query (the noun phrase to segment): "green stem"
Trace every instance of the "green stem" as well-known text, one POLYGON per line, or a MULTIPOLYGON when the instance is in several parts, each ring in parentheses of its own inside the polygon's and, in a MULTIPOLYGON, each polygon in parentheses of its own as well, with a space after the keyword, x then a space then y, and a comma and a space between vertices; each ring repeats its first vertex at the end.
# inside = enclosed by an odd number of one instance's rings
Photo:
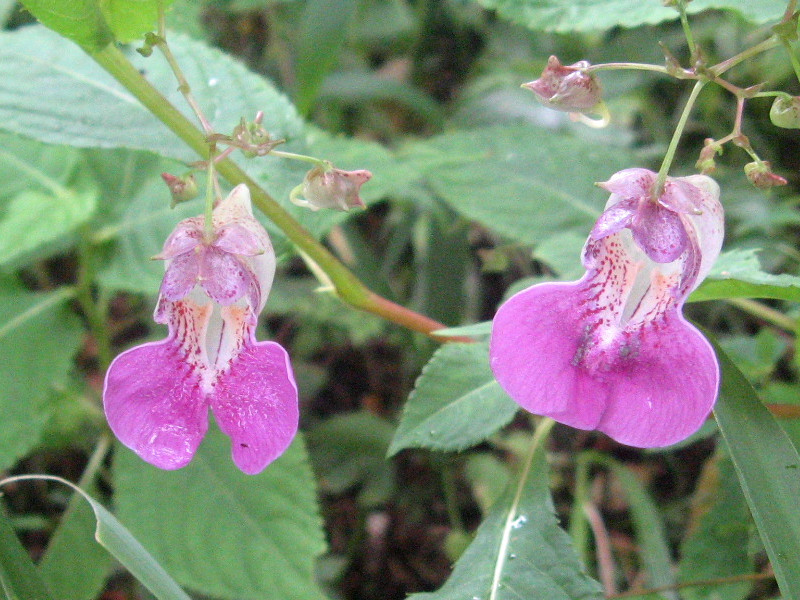
MULTIPOLYGON (((215 169, 215 164, 214 160, 209 160, 206 167, 207 173, 206 191, 204 217, 204 235, 206 243, 211 244, 214 240, 213 212, 215 195, 214 177, 215 169)), ((209 150, 210 156, 214 157, 213 146, 209 146, 209 150)))
POLYGON ((740 63, 758 54, 776 47, 779 43, 779 36, 773 36, 760 43, 710 68, 709 71, 714 77, 718 77, 740 63))
POLYGON ((325 168, 325 161, 311 156, 289 152, 276 150, 271 150, 269 154, 277 157, 301 161, 308 162, 316 165, 325 168))
POLYGON ((663 192, 664 186, 669 170, 674 159, 677 147, 694 104, 700 92, 705 84, 703 80, 698 80, 695 84, 686 103, 662 163, 654 188, 654 198, 660 197, 663 192))
MULTIPOLYGON (((232 184, 245 183, 250 189, 253 204, 267 216, 293 243, 310 257, 327 275, 334 285, 339 298, 356 308, 373 313, 410 329, 427 334, 446 327, 434 320, 386 300, 371 291, 329 251, 307 231, 242 169, 228 158, 217 163, 217 172, 232 184)), ((209 145, 205 135, 179 111, 137 70, 117 47, 111 44, 91 55, 93 59, 142 103, 154 116, 160 120, 204 160, 210 160, 209 145)))
POLYGON ((670 71, 665 66, 640 63, 618 62, 614 62, 610 63, 603 63, 590 66, 582 70, 583 72, 590 73, 609 70, 639 70, 656 72, 669 75, 670 71))
POLYGON ((799 82, 800 80, 800 62, 797 57, 790 43, 785 39, 781 37, 781 42, 788 54, 794 71, 799 82))
POLYGON ((574 546, 582 564, 587 564, 589 555, 589 531, 587 518, 584 508, 589 499, 589 473, 590 461, 585 454, 581 452, 576 459, 575 476, 575 489, 572 507, 570 514, 569 532, 574 546))
POLYGON ((679 0, 678 4, 678 8, 680 15, 681 24, 684 32, 690 52, 691 59, 693 63, 697 61, 697 50, 693 35, 689 25, 686 9, 686 2, 683 0, 679 0))
POLYGON ((112 346, 108 330, 105 307, 101 300, 95 300, 93 295, 94 273, 94 262, 93 249, 90 243, 90 236, 88 231, 84 231, 80 238, 78 248, 78 264, 77 299, 83 311, 91 333, 97 345, 97 357, 101 372, 105 373, 113 358, 112 346))
POLYGON ((793 334, 797 331, 797 322, 790 317, 766 305, 754 300, 746 298, 730 298, 726 301, 732 305, 737 307, 751 315, 763 320, 770 324, 793 334))

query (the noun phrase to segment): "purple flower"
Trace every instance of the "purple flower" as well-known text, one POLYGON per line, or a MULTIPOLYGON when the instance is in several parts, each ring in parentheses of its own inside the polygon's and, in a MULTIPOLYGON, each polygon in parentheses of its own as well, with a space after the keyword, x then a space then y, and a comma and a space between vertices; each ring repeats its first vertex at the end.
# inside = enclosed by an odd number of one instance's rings
POLYGON ((256 342, 255 333, 258 316, 266 301, 275 271, 275 255, 266 231, 252 215, 249 189, 239 184, 213 211, 213 239, 207 239, 203 217, 190 218, 179 223, 156 258, 167 260, 154 320, 168 325, 169 335, 165 340, 137 346, 119 355, 112 363, 105 379, 104 402, 107 419, 116 436, 145 460, 162 469, 178 469, 190 462, 208 427, 208 408, 212 409, 220 429, 231 438, 233 461, 245 474, 259 473, 288 447, 298 428, 298 395, 287 352, 276 342, 256 342))
POLYGON ((657 201, 651 196, 657 174, 644 169, 627 169, 618 173, 602 186, 612 192, 606 208, 591 232, 582 254, 586 273, 578 282, 539 284, 518 293, 501 306, 494 320, 490 353, 491 366, 500 385, 525 409, 580 429, 599 429, 621 443, 641 447, 666 446, 686 438, 701 426, 713 406, 718 392, 719 370, 711 345, 683 316, 681 311, 688 294, 700 284, 719 254, 723 236, 723 215, 717 183, 703 175, 668 179, 657 201))

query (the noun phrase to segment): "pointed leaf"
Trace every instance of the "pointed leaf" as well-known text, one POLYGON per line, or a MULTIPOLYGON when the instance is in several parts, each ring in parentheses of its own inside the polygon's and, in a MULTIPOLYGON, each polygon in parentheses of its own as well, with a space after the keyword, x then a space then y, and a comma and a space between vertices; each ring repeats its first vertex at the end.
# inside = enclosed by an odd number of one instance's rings
POLYGON ((72 0, 66 3, 62 0, 21 0, 21 4, 35 17, 46 26, 59 34, 83 47, 88 51, 97 51, 113 41, 113 35, 105 19, 98 0, 72 0))
POLYGON ((754 389, 718 345, 715 348, 722 370, 722 381, 720 395, 714 413, 732 459, 744 493, 770 560, 783 596, 788 599, 800 599, 800 514, 797 510, 797 500, 800 496, 800 456, 787 435, 759 399, 754 389))
POLYGON ((412 595, 409 600, 523 600, 541 599, 554 600, 599 600, 603 598, 599 584, 587 575, 578 561, 566 533, 558 526, 549 490, 549 471, 541 441, 546 435, 547 421, 543 421, 538 428, 520 473, 502 498, 493 505, 488 516, 477 531, 474 540, 455 565, 452 575, 438 592, 412 595))
POLYGON ((30 556, 18 539, 12 527, 6 511, 0 506, 0 595, 5 600, 52 600, 53 597, 42 580, 38 575, 30 556))
POLYGON ((190 465, 176 471, 162 471, 144 462, 131 452, 119 446, 114 465, 117 504, 120 516, 174 577, 185 586, 215 597, 258 600, 269 597, 303 600, 322 597, 314 581, 313 568, 315 559, 325 548, 315 497, 314 483, 303 444, 299 436, 286 452, 258 476, 245 475, 234 466, 230 456, 230 440, 215 428, 211 429, 190 465))
POLYGON ((389 449, 390 456, 405 448, 418 447, 440 450, 457 451, 478 444, 508 423, 516 413, 518 405, 510 399, 497 382, 489 366, 488 343, 449 343, 438 349, 423 370, 405 406, 398 429, 389 449))
POLYGON ((159 600, 191 600, 167 574, 164 570, 120 522, 102 505, 76 485, 62 478, 48 475, 22 475, 8 478, 0 482, 0 486, 14 482, 28 480, 53 481, 63 484, 71 488, 89 502, 96 520, 95 539, 105 548, 124 566, 159 600))
POLYGON ((721 254, 705 281, 690 297, 690 301, 698 301, 739 297, 750 298, 770 298, 800 301, 800 277, 787 274, 776 275, 763 271, 757 257, 757 249, 735 249, 721 254))

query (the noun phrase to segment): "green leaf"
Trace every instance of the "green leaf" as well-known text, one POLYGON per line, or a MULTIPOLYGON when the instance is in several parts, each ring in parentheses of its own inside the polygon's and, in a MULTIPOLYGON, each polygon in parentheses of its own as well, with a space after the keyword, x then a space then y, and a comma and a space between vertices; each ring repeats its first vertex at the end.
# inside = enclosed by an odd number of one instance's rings
POLYGON ((389 449, 390 456, 405 448, 420 447, 436 450, 458 451, 479 443, 510 422, 518 408, 496 381, 489 366, 488 343, 449 343, 438 349, 423 370, 405 406, 397 432, 389 449))
POLYGON ((729 298, 770 298, 800 301, 800 277, 786 274, 775 275, 763 271, 757 257, 757 249, 735 249, 721 254, 705 281, 690 297, 690 301, 698 301, 729 298))
POLYGON ((18 267, 23 262, 43 258, 42 251, 58 252, 69 242, 68 235, 80 225, 88 221, 94 212, 96 203, 96 192, 82 171, 79 153, 72 148, 48 146, 15 136, 0 133, 0 213, 0 268, 18 267))
MULTIPOLYGON (((497 10, 502 17, 532 29, 565 33, 572 32, 603 31, 617 26, 630 27, 656 24, 664 21, 677 19, 679 15, 676 9, 664 7, 660 0, 582 0, 578 3, 573 0, 477 0, 483 7, 497 10)), ((695 13, 710 9, 723 9, 730 10, 758 25, 780 19, 787 3, 774 0, 695 0, 688 5, 688 12, 695 13)))
POLYGON ((391 423, 369 412, 360 411, 333 416, 312 429, 307 435, 310 453, 317 472, 320 476, 320 485, 324 492, 338 494, 359 485, 358 499, 361 506, 374 506, 387 500, 395 485, 394 474, 385 457, 395 428, 391 423))
POLYGON ((478 323, 442 329, 435 331, 433 335, 440 336, 463 336, 476 338, 478 339, 485 338, 491 335, 493 321, 484 321, 478 323))
POLYGON ((576 557, 567 535, 558 525, 549 491, 549 471, 541 441, 544 436, 540 430, 547 429, 546 420, 539 427, 517 478, 499 501, 495 502, 488 516, 478 529, 474 540, 455 565, 452 575, 438 592, 412 595, 409 600, 529 600, 536 599, 559 600, 599 600, 603 597, 599 585, 586 574, 576 557))
POLYGON ((49 417, 45 404, 45 398, 51 388, 64 384, 72 364, 72 359, 81 344, 83 329, 76 316, 67 310, 67 304, 74 292, 66 287, 50 293, 32 294, 8 281, 4 281, 0 291, 0 314, 4 315, 0 328, 0 390, 0 412, 3 416, 3 434, 0 438, 0 469, 6 469, 37 445, 49 417))
POLYGON ((513 240, 528 244, 533 244, 573 231, 585 236, 601 212, 607 194, 596 188, 592 182, 606 180, 617 171, 636 163, 631 152, 529 125, 516 124, 448 133, 406 146, 402 153, 406 161, 423 173, 436 193, 449 203, 452 208, 469 219, 477 221, 513 240))
POLYGON ((736 470, 743 491, 770 560, 783 596, 788 599, 800 599, 800 513, 797 509, 797 500, 800 496, 800 457, 787 435, 759 399, 754 389, 719 346, 715 347, 722 371, 721 391, 714 413, 736 470))
POLYGON ((94 0, 100 4, 109 25, 118 41, 125 43, 140 39, 148 32, 157 30, 158 8, 160 2, 166 9, 174 0, 94 0))
POLYGON ((357 0, 307 0, 297 38, 298 40, 296 74, 298 85, 296 100, 300 112, 305 115, 309 113, 316 98, 324 78, 337 63, 341 48, 346 38, 348 28, 355 14, 358 4, 357 0))
POLYGON ((12 527, 6 511, 0 506, 0 595, 5 600, 52 600, 52 596, 44 583, 38 575, 29 554, 21 544, 12 527))
MULTIPOLYGON (((748 575, 754 572, 753 560, 748 551, 752 521, 748 507, 739 485, 731 458, 718 451, 711 460, 707 461, 695 493, 693 518, 688 527, 690 534, 682 545, 679 579, 682 583, 721 579, 741 575, 748 575)), ((720 585, 694 586, 681 589, 681 596, 687 600, 739 600, 746 597, 753 583, 745 581, 720 585)))
POLYGON ((174 577, 187 587, 216 597, 259 600, 266 598, 318 599, 321 595, 314 582, 313 569, 315 559, 325 548, 315 497, 315 486, 302 440, 299 436, 285 454, 258 476, 249 476, 238 471, 231 461, 229 440, 213 427, 190 465, 178 471, 162 471, 145 463, 131 452, 119 446, 114 463, 116 500, 120 516, 174 577))
POLYGON ((49 541, 46 552, 38 565, 38 572, 51 589, 56 591, 56 596, 62 600, 93 600, 100 594, 113 566, 113 558, 93 537, 96 521, 91 506, 73 499, 54 534, 49 541))
MULTIPOLYGON (((96 520, 95 539, 105 548, 124 566, 159 600, 192 600, 178 586, 137 540, 107 509, 76 485, 59 477, 44 475, 25 475, 8 478, 0 482, 0 486, 13 482, 27 480, 54 481, 68 486, 78 493, 89 502, 96 520)), ((37 598, 35 595, 28 598, 37 598)))
MULTIPOLYGON (((86 147, 142 149, 185 162, 197 160, 197 156, 96 64, 77 48, 38 27, 27 27, 14 32, 0 34, 0 79, 8 83, 0 88, 0 127, 47 142, 86 147)), ((288 99, 264 79, 246 70, 241 63, 205 45, 178 34, 170 36, 170 48, 192 87, 193 94, 217 131, 230 133, 243 117, 251 120, 259 109, 265 113, 264 125, 273 137, 287 139, 286 150, 305 153, 304 125, 288 99)), ((290 190, 301 182, 309 166, 269 156, 249 161, 236 153, 232 156, 307 229, 316 235, 323 235, 341 216, 334 211, 311 211, 292 205, 288 198, 290 190)), ((133 52, 129 58, 175 106, 184 107, 185 101, 167 64, 157 53, 146 59, 133 52)), ((279 251, 283 234, 269 223, 265 223, 279 251)))
POLYGON ((105 19, 98 0, 71 0, 67 3, 62 0, 20 0, 21 4, 35 17, 47 27, 84 48, 90 53, 101 49, 113 41, 113 35, 105 19))

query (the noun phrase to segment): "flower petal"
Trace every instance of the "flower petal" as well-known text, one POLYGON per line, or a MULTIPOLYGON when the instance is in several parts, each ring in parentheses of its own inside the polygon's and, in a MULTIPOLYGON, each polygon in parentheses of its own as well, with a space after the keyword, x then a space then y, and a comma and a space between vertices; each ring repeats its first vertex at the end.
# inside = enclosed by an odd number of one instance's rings
POLYGON ((197 283, 200 270, 200 255, 205 247, 196 247, 196 250, 181 254, 166 263, 166 271, 159 292, 163 297, 170 301, 175 302, 180 300, 190 293, 197 283))
POLYGON ((672 262, 682 255, 687 248, 688 238, 686 231, 686 226, 678 214, 654 202, 642 202, 632 220, 630 228, 633 234, 633 239, 652 260, 658 263, 668 263, 672 262))
POLYGON ((586 323, 576 305, 582 298, 582 282, 571 283, 543 283, 519 292, 500 307, 494 319, 490 349, 491 366, 498 381, 506 392, 525 409, 536 414, 548 416, 562 423, 581 429, 594 429, 604 414, 607 396, 607 385, 594 379, 576 363, 586 323))
POLYGON ((156 259, 169 260, 174 258, 179 255, 189 252, 202 242, 203 235, 202 226, 202 217, 193 217, 179 222, 164 244, 162 252, 155 256, 156 259))
POLYGON ((146 461, 162 469, 176 469, 184 466, 191 460, 208 427, 208 410, 202 377, 201 358, 195 354, 212 308, 181 303, 175 314, 180 322, 171 325, 171 335, 164 341, 145 344, 131 349, 119 355, 112 363, 107 373, 103 392, 105 412, 110 426, 117 437, 146 461))
POLYGON ((607 408, 597 428, 622 443, 638 447, 658 447, 670 445, 684 439, 699 429, 708 416, 716 400, 719 382, 719 368, 712 348, 707 340, 676 311, 669 311, 660 322, 650 322, 638 337, 637 356, 622 366, 609 391, 607 408))
POLYGON ((598 240, 615 233, 624 228, 629 226, 637 210, 638 202, 632 198, 628 200, 622 200, 614 205, 607 208, 597 220, 590 234, 591 239, 598 240))
POLYGON ((223 306, 231 305, 250 291, 258 287, 255 276, 250 267, 235 255, 223 251, 213 246, 205 247, 200 263, 200 279, 201 285, 211 299, 223 306))
MULTIPOLYGON (((599 183, 597 185, 618 196, 622 199, 641 199, 647 197, 650 193, 657 176, 656 173, 644 168, 629 168, 615 173, 608 181, 599 183)), ((620 200, 611 198, 606 206, 609 207, 620 200)))
POLYGON ((701 214, 702 210, 703 199, 702 194, 702 190, 691 182, 688 178, 668 178, 664 186, 664 190, 662 194, 659 198, 660 203, 672 211, 679 213, 701 214))
POLYGON ((299 418, 298 395, 288 355, 282 346, 274 342, 256 342, 253 337, 253 327, 245 323, 245 331, 249 332, 249 338, 239 353, 231 361, 229 367, 220 377, 211 398, 211 406, 220 429, 232 439, 232 456, 235 463, 244 473, 253 474, 260 472, 289 446, 297 431, 299 418))

